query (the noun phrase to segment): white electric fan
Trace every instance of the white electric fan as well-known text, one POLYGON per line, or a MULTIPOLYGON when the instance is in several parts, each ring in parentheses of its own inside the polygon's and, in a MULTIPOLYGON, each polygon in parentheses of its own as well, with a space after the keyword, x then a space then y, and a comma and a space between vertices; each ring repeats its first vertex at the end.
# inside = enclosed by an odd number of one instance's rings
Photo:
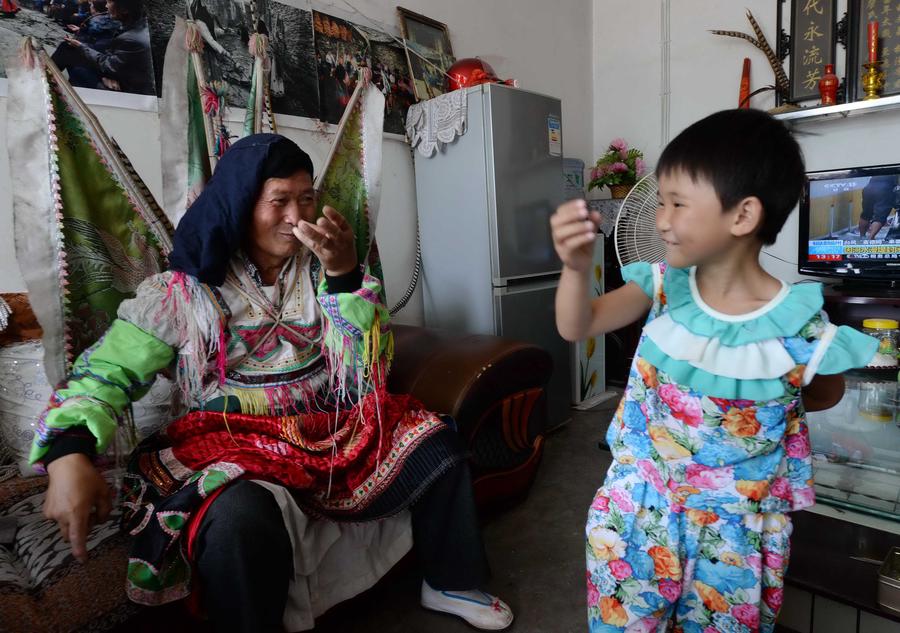
POLYGON ((656 228, 656 214, 658 203, 658 183, 652 172, 637 182, 624 199, 617 215, 614 230, 615 253, 621 267, 634 262, 658 263, 665 259, 665 245, 656 228))

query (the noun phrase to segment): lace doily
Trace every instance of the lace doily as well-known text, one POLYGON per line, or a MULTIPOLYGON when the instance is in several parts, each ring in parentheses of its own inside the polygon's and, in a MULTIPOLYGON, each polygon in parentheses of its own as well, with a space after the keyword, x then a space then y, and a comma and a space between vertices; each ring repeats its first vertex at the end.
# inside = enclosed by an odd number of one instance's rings
POLYGON ((593 211, 598 211, 601 215, 601 222, 598 228, 606 237, 612 236, 614 232, 615 224, 616 219, 623 200, 619 199, 604 199, 600 200, 592 200, 588 202, 589 208, 593 211))
POLYGON ((467 99, 465 90, 457 90, 413 105, 408 110, 406 125, 407 134, 412 147, 416 148, 423 157, 430 157, 444 144, 450 143, 466 132, 467 112, 467 99))

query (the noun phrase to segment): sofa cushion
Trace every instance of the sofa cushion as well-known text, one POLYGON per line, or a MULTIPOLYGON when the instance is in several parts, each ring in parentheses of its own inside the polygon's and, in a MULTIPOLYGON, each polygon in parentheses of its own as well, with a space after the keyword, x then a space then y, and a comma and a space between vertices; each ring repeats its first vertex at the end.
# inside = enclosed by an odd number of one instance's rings
MULTIPOLYGON (((37 423, 50 398, 51 388, 43 369, 44 348, 40 341, 29 341, 0 346, 0 442, 8 448, 18 463, 21 476, 31 476, 35 473, 27 464, 28 453, 37 423)), ((133 405, 133 414, 138 440, 143 439, 163 426, 169 419, 173 385, 167 378, 159 377, 145 397, 133 405)))
POLYGON ((0 298, 9 306, 11 313, 6 328, 0 330, 0 346, 15 343, 40 339, 42 335, 42 330, 32 310, 26 293, 0 293, 0 298))
MULTIPOLYGON (((127 535, 119 529, 120 513, 116 512, 109 520, 93 529, 88 538, 89 561, 83 565, 72 559, 69 543, 64 542, 56 524, 43 518, 42 507, 46 485, 46 477, 25 478, 17 477, 0 483, 0 516, 8 520, 13 517, 17 524, 13 542, 0 545, 0 630, 11 633, 39 633, 53 631, 105 631, 126 620, 138 611, 138 607, 127 600, 124 590, 127 554, 127 535)), ((104 473, 111 486, 115 484, 115 470, 104 473)))

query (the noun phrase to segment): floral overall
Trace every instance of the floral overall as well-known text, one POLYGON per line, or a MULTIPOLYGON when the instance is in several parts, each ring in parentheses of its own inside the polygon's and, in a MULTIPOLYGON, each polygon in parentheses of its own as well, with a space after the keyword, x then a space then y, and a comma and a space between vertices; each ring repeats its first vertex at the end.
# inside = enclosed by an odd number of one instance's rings
MULTIPOLYGON (((641 353, 649 348, 646 328, 638 347, 622 401, 606 435, 614 460, 590 507, 586 528, 588 615, 590 633, 671 631, 689 633, 772 631, 781 605, 792 525, 786 513, 813 504, 810 448, 800 393, 804 370, 827 323, 817 313, 793 338, 778 339, 797 364, 782 377, 783 395, 768 400, 726 399, 704 395, 647 360, 641 353)), ((649 322, 667 313, 668 307, 663 282, 658 281, 649 322)), ((666 289, 672 292, 662 264, 656 279, 666 278, 666 289)))

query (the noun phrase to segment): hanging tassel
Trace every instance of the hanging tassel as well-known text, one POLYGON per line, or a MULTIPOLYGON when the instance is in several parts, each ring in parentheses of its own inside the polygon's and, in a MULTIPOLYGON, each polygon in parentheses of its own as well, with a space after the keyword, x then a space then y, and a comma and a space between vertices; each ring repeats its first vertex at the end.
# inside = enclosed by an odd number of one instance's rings
POLYGON ((203 51, 204 45, 203 39, 201 34, 194 22, 190 21, 186 23, 185 42, 185 46, 187 50, 193 53, 199 53, 203 51))
POLYGON ((227 128, 222 124, 217 132, 215 142, 214 153, 217 158, 221 158, 224 153, 231 147, 230 137, 227 128))
POLYGON ((19 57, 23 66, 29 70, 34 70, 36 62, 32 40, 29 36, 23 39, 23 40, 19 50, 19 57))
POLYGON ((268 58, 269 38, 265 35, 257 33, 253 33, 249 39, 248 45, 250 54, 255 58, 259 58, 268 63, 268 58))
POLYGON ((372 82, 373 76, 372 70, 367 67, 360 67, 360 80, 362 81, 363 85, 367 85, 372 82))
POLYGON ((212 116, 218 116, 225 108, 225 100, 228 90, 228 84, 222 81, 213 81, 204 86, 202 92, 203 107, 206 114, 212 116))
POLYGON ((225 327, 224 322, 220 321, 219 326, 219 344, 216 356, 216 362, 219 385, 225 384, 227 364, 227 349, 225 333, 225 327))

